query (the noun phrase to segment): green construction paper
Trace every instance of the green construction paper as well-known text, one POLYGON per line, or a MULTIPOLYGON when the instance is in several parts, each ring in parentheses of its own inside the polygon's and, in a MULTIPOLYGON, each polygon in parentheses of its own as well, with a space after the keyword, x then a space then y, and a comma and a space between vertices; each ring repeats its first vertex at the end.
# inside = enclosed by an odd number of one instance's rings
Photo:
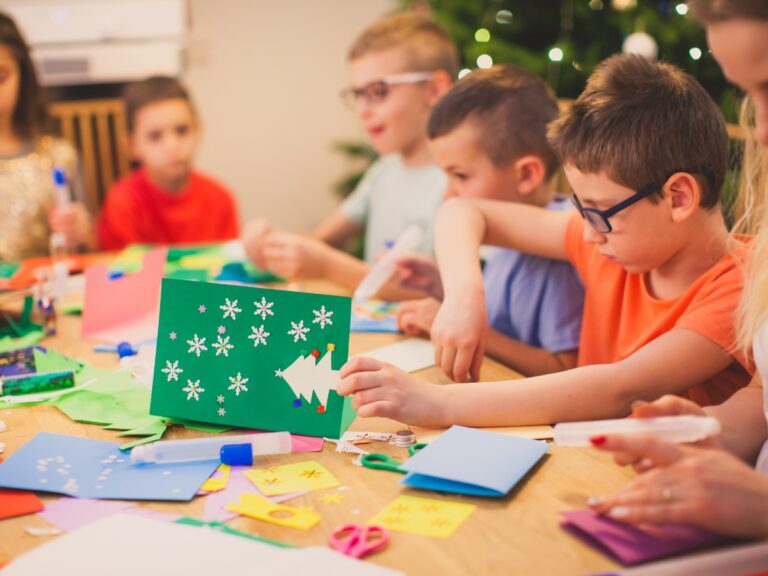
POLYGON ((209 273, 207 269, 190 269, 178 268, 172 272, 166 273, 165 277, 184 280, 199 281, 207 281, 209 278, 209 273))
POLYGON ((339 438, 354 417, 350 398, 342 398, 333 389, 338 380, 337 372, 348 358, 351 300, 344 297, 267 289, 248 286, 184 281, 165 278, 162 287, 157 348, 150 413, 159 416, 264 430, 285 430, 299 434, 339 438), (266 344, 255 336, 261 329, 266 335, 266 344), (262 301, 267 305, 268 312, 260 312, 262 301), (327 398, 321 405, 321 397, 327 393, 327 398), (225 342, 234 347, 221 346, 225 342))
POLYGON ((140 438, 136 440, 119 446, 119 449, 125 451, 132 449, 134 447, 145 444, 157 441, 161 439, 164 432, 160 432, 160 433, 150 436, 140 438))
POLYGON ((69 371, 78 372, 82 369, 82 364, 55 351, 49 349, 45 351, 35 348, 33 352, 35 360, 35 368, 37 373, 43 373, 61 371, 69 371))
POLYGON ((35 345, 42 340, 45 336, 44 332, 38 327, 19 337, 5 336, 0 337, 0 352, 6 352, 35 345))
POLYGON ((178 524, 200 527, 211 528, 228 534, 242 537, 268 544, 276 547, 287 548, 295 548, 292 545, 276 541, 245 532, 234 529, 223 523, 219 522, 206 522, 190 517, 181 517, 174 522, 178 524))
POLYGON ((127 421, 115 423, 111 426, 104 428, 112 430, 124 430, 117 436, 134 436, 163 435, 167 427, 165 423, 161 418, 149 416, 135 423, 131 423, 127 421), (136 424, 129 427, 128 424, 136 424))
POLYGON ((60 312, 64 314, 73 315, 81 315, 83 311, 83 302, 66 304, 60 306, 60 312))
POLYGON ((21 265, 20 262, 14 261, 10 261, 6 262, 0 262, 0 278, 10 278, 14 275, 21 265))
POLYGON ((233 429, 232 426, 212 424, 191 421, 177 418, 166 419, 166 423, 174 425, 180 425, 191 430, 213 434, 219 434, 233 429))

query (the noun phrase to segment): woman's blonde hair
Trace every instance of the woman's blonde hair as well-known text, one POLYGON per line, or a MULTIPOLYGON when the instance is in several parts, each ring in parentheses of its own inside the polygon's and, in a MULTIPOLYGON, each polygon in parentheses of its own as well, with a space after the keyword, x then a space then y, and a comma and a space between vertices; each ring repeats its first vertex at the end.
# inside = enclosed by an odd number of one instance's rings
POLYGON ((747 264, 743 296, 737 312, 737 332, 739 345, 745 350, 749 350, 756 333, 768 319, 768 150, 757 142, 754 135, 755 113, 753 101, 747 97, 743 102, 740 121, 745 133, 744 151, 737 211, 739 218, 736 227, 739 232, 757 234, 747 264))

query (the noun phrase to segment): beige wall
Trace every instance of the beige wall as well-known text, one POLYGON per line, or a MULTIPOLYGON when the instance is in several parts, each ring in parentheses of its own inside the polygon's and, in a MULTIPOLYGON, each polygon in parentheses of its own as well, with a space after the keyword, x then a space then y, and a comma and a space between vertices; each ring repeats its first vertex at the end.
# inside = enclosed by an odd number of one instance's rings
POLYGON ((341 104, 337 92, 347 84, 345 56, 347 48, 358 31, 395 6, 395 0, 190 0, 191 28, 187 66, 184 77, 196 100, 203 122, 203 138, 198 157, 198 166, 227 184, 238 197, 242 220, 257 216, 270 217, 277 225, 293 230, 309 230, 334 210, 338 200, 332 189, 332 183, 350 169, 349 162, 331 148, 333 141, 365 137, 353 114, 341 104))

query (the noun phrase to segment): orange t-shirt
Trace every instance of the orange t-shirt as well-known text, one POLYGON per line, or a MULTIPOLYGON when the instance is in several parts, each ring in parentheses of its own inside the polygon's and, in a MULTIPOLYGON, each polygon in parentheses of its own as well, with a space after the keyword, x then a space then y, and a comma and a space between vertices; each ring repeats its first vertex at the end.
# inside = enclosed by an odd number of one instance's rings
POLYGON ((98 238, 101 249, 108 250, 121 249, 131 243, 169 244, 214 242, 228 240, 238 237, 239 228, 236 204, 231 194, 220 184, 197 172, 192 172, 186 187, 177 193, 166 192, 151 183, 142 169, 138 169, 115 184, 106 199, 98 223, 98 238))
POLYGON ((692 284, 683 295, 669 300, 658 300, 648 293, 644 275, 631 273, 602 255, 595 244, 589 244, 583 240, 584 220, 575 212, 568 224, 565 241, 568 258, 579 274, 585 287, 585 300, 578 361, 578 365, 605 364, 620 361, 663 334, 675 328, 687 329, 706 337, 732 354, 734 362, 723 372, 688 390, 687 397, 701 405, 719 404, 750 381, 751 362, 735 348, 735 311, 742 293, 743 281, 741 263, 747 250, 741 249, 725 256, 692 284))

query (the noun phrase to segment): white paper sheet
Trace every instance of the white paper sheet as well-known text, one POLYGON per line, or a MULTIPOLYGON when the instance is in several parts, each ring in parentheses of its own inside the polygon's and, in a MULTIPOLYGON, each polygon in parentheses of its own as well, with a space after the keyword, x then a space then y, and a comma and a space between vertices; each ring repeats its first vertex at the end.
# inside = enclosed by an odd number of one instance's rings
POLYGON ((358 354, 358 356, 371 358, 391 364, 407 372, 413 372, 434 366, 434 351, 430 340, 411 338, 389 345, 358 354))
POLYGON ((138 516, 120 513, 97 521, 36 548, 16 559, 4 569, 3 576, 44 576, 71 574, 79 576, 134 576, 144 574, 161 574, 165 576, 214 576, 218 574, 250 576, 258 575, 295 576, 302 574, 332 574, 336 576, 395 576, 403 573, 346 557, 328 548, 316 547, 290 549, 277 547, 210 529, 164 522, 138 516))

